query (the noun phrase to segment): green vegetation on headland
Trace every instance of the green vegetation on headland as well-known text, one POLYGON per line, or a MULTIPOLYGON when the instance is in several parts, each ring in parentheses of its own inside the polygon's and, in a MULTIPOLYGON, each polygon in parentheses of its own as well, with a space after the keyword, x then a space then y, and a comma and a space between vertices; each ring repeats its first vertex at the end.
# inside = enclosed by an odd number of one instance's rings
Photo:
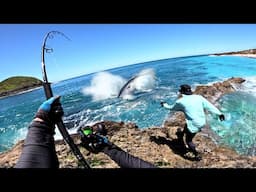
POLYGON ((38 79, 33 77, 19 76, 14 76, 16 77, 11 77, 1 82, 0 83, 0 97, 3 97, 12 95, 17 94, 24 91, 35 88, 41 86, 42 86, 42 81, 38 79))

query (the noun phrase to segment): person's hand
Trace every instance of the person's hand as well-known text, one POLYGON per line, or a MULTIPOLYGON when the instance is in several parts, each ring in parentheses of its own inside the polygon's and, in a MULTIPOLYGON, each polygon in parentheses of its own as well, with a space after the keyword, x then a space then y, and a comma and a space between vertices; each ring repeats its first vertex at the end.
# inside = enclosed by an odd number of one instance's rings
POLYGON ((64 114, 63 109, 60 102, 60 96, 54 96, 56 97, 52 97, 42 103, 39 108, 35 116, 35 117, 47 122, 53 124, 59 120, 61 119, 64 114))
MULTIPOLYGON (((109 142, 107 138, 107 137, 102 136, 100 132, 99 131, 98 133, 96 129, 89 126, 85 126, 87 127, 77 129, 79 130, 78 131, 78 132, 81 136, 81 145, 86 148, 89 152, 95 153, 99 153, 99 152, 103 151, 104 147, 108 146, 109 142)), ((100 127, 98 128, 102 130, 103 127, 100 127)))
POLYGON ((225 116, 223 114, 219 115, 220 122, 221 121, 225 120, 225 116))
POLYGON ((160 102, 161 107, 163 107, 166 102, 162 102, 164 101, 160 102))

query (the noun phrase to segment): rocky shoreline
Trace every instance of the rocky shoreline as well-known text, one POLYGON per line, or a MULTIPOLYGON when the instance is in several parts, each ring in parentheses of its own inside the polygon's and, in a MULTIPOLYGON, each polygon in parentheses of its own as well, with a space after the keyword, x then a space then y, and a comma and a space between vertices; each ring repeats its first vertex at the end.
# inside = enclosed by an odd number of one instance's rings
MULTIPOLYGON (((213 138, 213 134, 208 126, 203 131, 196 135, 194 140, 198 149, 202 154, 202 161, 195 161, 189 156, 184 156, 184 147, 178 141, 175 133, 177 128, 184 126, 184 117, 182 113, 176 112, 175 114, 165 121, 163 127, 156 127, 140 130, 135 123, 114 122, 106 121, 100 123, 104 123, 108 131, 108 135, 109 140, 128 152, 143 159, 152 163, 161 168, 256 168, 256 157, 251 157, 240 155, 231 148, 217 144, 213 138)), ((194 93, 201 94, 212 102, 217 104, 219 98, 224 94, 236 91, 234 87, 242 84, 245 80, 241 78, 230 78, 230 79, 207 86, 197 86, 194 93)), ((106 155, 102 153, 96 154, 89 153, 86 149, 79 147, 82 153, 89 163, 92 168, 120 168, 117 164, 106 155)), ((68 147, 63 140, 56 141, 56 148, 61 168, 79 168, 78 162, 68 147)), ((24 141, 20 141, 10 150, 0 154, 0 168, 10 168, 14 166, 21 152, 22 146, 24 141)), ((80 143, 79 135, 73 133, 72 137, 77 145, 81 144, 80 143)))
POLYGON ((38 85, 36 85, 27 87, 23 87, 22 89, 15 90, 1 93, 0 96, 0 98, 3 98, 17 95, 32 91, 36 89, 38 89, 42 87, 42 84, 38 85))

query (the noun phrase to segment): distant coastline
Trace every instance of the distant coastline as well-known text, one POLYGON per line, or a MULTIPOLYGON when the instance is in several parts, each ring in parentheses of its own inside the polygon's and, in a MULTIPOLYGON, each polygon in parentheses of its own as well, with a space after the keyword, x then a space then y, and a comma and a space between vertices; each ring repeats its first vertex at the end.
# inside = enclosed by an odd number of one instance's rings
POLYGON ((221 56, 225 56, 229 55, 236 56, 247 57, 252 58, 256 58, 256 49, 247 49, 249 50, 245 50, 234 52, 229 52, 219 53, 211 54, 209 55, 221 56))

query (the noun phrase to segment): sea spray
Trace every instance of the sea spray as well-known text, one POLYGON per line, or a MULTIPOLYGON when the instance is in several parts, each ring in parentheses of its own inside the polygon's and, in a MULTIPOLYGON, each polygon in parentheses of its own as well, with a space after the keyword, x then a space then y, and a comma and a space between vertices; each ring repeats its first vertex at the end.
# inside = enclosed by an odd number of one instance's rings
MULTIPOLYGON (((92 78, 90 86, 84 87, 81 92, 85 95, 91 95, 93 101, 102 100, 117 97, 119 92, 124 85, 125 85, 128 80, 125 79, 120 76, 111 74, 112 73, 106 72, 102 72, 98 73, 92 78)), ((155 73, 153 69, 145 69, 141 71, 136 75, 136 78, 129 83, 125 89, 124 94, 122 94, 122 98, 126 99, 127 100, 131 100, 135 98, 134 93, 151 91, 155 86, 156 84, 156 78, 155 73)))
POLYGON ((155 88, 156 84, 156 75, 154 70, 152 69, 145 69, 141 71, 137 76, 138 76, 134 81, 134 87, 137 89, 135 90, 142 91, 149 91, 155 88))
POLYGON ((121 77, 117 75, 114 75, 108 72, 101 72, 99 73, 98 73, 92 78, 90 86, 86 87, 85 86, 82 90, 82 93, 85 95, 90 95, 92 96, 92 100, 94 101, 106 99, 116 97, 123 84, 127 81, 121 77))

